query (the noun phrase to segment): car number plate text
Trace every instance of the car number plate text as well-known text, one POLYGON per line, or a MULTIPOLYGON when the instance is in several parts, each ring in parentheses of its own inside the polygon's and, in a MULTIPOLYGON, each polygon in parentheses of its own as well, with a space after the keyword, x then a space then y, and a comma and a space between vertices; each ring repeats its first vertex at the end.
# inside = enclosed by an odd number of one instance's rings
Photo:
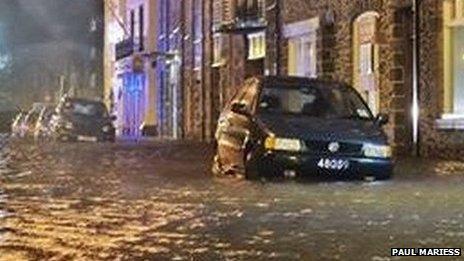
POLYGON ((323 158, 321 159, 320 159, 317 165, 318 167, 322 169, 335 170, 345 170, 349 168, 349 162, 348 160, 334 159, 323 158))

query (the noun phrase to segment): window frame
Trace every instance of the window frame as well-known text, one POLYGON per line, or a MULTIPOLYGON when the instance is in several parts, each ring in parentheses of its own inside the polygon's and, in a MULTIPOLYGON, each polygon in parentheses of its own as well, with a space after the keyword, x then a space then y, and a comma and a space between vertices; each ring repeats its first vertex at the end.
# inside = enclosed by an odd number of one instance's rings
POLYGON ((265 58, 266 54, 266 34, 263 30, 263 32, 253 33, 247 35, 248 45, 248 52, 247 59, 250 60, 256 60, 265 58))
POLYGON ((307 77, 316 78, 318 74, 318 56, 317 51, 318 49, 317 44, 318 36, 317 32, 320 27, 320 22, 318 16, 310 19, 297 22, 285 25, 283 29, 283 33, 288 42, 289 47, 288 50, 288 69, 289 75, 305 76, 307 77), (301 47, 309 43, 311 46, 308 51, 313 58, 301 65, 304 60, 301 56, 301 50, 305 47, 301 47), (306 67, 310 68, 310 71, 302 72, 298 71, 297 68, 301 68, 306 67))
POLYGON ((454 91, 455 93, 454 76, 453 78, 454 70, 454 56, 453 51, 454 47, 453 34, 453 30, 458 27, 464 27, 464 0, 444 0, 442 4, 443 30, 443 55, 442 59, 443 63, 443 101, 442 114, 440 118, 436 120, 436 125, 439 130, 464 130, 464 112, 460 113, 457 112, 454 105, 455 101, 454 91), (456 12, 459 8, 460 12, 456 12))
POLYGON ((455 98, 456 86, 454 82, 454 76, 455 68, 454 61, 455 57, 454 52, 455 39, 454 36, 456 28, 464 29, 464 0, 444 0, 443 3, 443 43, 444 47, 443 54, 443 60, 444 64, 443 68, 444 78, 444 89, 443 118, 464 118, 464 112, 457 112, 455 104, 455 98), (456 12, 459 8, 462 12, 456 12))

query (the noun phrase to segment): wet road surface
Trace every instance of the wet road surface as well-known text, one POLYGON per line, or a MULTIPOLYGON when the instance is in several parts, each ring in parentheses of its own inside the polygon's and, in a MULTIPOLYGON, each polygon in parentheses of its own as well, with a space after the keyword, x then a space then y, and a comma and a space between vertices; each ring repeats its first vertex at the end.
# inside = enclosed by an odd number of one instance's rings
POLYGON ((385 182, 336 182, 320 181, 250 182, 233 178, 213 178, 209 172, 212 150, 209 146, 192 143, 184 144, 167 142, 102 144, 58 144, 36 145, 9 141, 0 137, 0 260, 292 260, 390 260, 390 247, 462 247, 464 243, 464 164, 457 162, 402 162, 394 180, 385 182))

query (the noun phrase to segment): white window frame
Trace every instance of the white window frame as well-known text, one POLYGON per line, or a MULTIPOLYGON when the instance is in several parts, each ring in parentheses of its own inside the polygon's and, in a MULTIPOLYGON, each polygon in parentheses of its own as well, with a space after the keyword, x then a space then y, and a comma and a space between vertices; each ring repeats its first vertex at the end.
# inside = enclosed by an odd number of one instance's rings
POLYGON ((225 65, 227 60, 225 54, 224 47, 225 37, 227 36, 220 33, 217 33, 213 35, 213 62, 211 66, 214 67, 219 67, 225 65))
POLYGON ((454 94, 455 90, 453 75, 454 69, 453 58, 454 60, 453 47, 454 43, 453 30, 459 27, 464 27, 464 0, 443 0, 443 21, 444 40, 443 38, 444 50, 443 59, 444 63, 444 67, 443 71, 444 75, 444 112, 439 120, 437 119, 436 124, 439 129, 449 129, 464 130, 464 113, 457 113, 455 105, 455 98, 454 94))
POLYGON ((288 63, 289 75, 316 78, 317 76, 317 31, 319 28, 319 18, 312 18, 312 19, 301 21, 284 26, 284 36, 289 40, 288 63), (310 46, 309 49, 306 47, 310 46))
POLYGON ((265 32, 257 32, 259 33, 248 34, 248 60, 255 60, 264 58, 266 54, 266 37, 265 32))

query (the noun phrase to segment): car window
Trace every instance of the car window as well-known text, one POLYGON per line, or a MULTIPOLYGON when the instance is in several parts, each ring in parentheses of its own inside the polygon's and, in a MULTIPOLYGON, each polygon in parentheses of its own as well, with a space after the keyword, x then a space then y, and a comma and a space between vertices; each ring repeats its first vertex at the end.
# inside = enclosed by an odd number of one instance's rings
POLYGON ((69 101, 68 101, 66 101, 63 105, 63 112, 66 114, 78 115, 92 117, 105 117, 107 116, 107 112, 106 108, 103 104, 92 102, 69 101))
POLYGON ((355 91, 348 88, 339 88, 323 87, 319 88, 315 86, 303 86, 299 88, 288 88, 280 86, 263 88, 260 98, 258 109, 260 113, 281 113, 322 118, 353 118, 371 120, 372 116, 371 112, 355 91))

